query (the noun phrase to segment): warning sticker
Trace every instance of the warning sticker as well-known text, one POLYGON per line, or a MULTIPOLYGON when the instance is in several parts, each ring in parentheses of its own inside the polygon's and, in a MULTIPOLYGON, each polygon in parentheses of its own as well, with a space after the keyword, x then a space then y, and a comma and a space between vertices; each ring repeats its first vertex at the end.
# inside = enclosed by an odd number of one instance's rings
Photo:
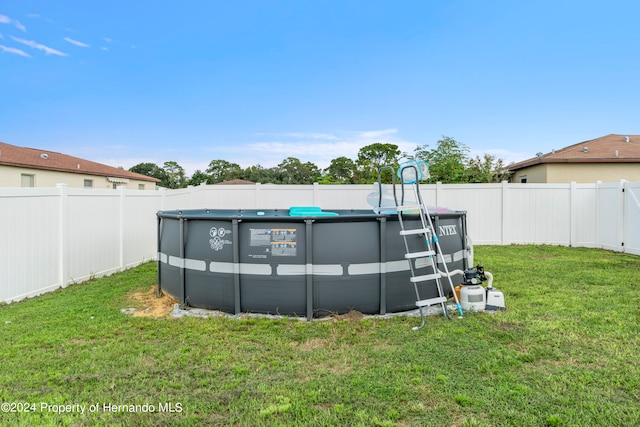
POLYGON ((295 228, 274 228, 272 229, 250 229, 250 246, 255 247, 267 247, 272 256, 295 256, 297 252, 297 237, 295 228))
POLYGON ((231 230, 228 230, 222 227, 219 228, 215 227, 211 227, 209 231, 209 237, 210 235, 209 243, 212 250, 219 251, 223 249, 225 244, 232 244, 232 241, 224 238, 225 235, 231 234, 231 230))
POLYGON ((273 256, 296 256, 296 242, 289 242, 285 243, 279 242, 272 242, 271 247, 271 252, 273 256))

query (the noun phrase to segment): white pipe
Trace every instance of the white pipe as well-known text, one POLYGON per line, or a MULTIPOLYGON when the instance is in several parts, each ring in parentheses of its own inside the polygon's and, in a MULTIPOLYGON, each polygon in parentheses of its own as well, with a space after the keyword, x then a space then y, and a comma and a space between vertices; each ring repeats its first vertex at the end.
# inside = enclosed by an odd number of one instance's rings
POLYGON ((485 270, 484 274, 488 279, 487 289, 492 289, 493 277, 493 276, 490 272, 486 271, 485 270))
POLYGON ((457 274, 461 274, 464 275, 464 273, 463 271, 458 269, 456 270, 449 271, 449 274, 446 273, 438 269, 439 274, 440 272, 441 277, 449 277, 453 276, 457 274))

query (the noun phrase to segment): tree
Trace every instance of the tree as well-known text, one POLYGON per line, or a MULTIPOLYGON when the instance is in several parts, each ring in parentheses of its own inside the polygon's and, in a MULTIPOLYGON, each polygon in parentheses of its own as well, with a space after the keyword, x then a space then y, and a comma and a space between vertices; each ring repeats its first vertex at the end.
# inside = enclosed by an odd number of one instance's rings
POLYGON ((159 186, 167 188, 171 188, 169 184, 167 172, 154 163, 140 163, 128 169, 131 172, 137 173, 151 177, 156 178, 160 180, 159 186))
POLYGON ((209 177, 206 183, 210 184, 242 178, 243 174, 242 168, 238 164, 229 162, 225 160, 214 160, 209 163, 209 167, 205 170, 209 177))
POLYGON ((352 159, 342 156, 332 160, 329 166, 324 171, 325 176, 323 178, 323 182, 330 183, 340 183, 345 184, 352 183, 354 175, 356 169, 356 165, 352 159))
MULTIPOLYGON (((380 167, 389 165, 397 169, 399 157, 401 153, 397 145, 386 143, 374 143, 360 149, 356 163, 357 167, 356 175, 354 181, 361 183, 372 183, 378 181, 378 171, 380 167)), ((391 174, 387 173, 383 175, 383 182, 391 182, 391 174)))
POLYGON ((444 136, 438 141, 436 149, 429 149, 427 144, 416 148, 414 155, 415 159, 425 160, 429 165, 429 169, 430 177, 428 182, 457 183, 468 182, 466 172, 468 160, 467 155, 469 148, 463 144, 450 137, 444 136))
POLYGON ((321 171, 316 165, 311 162, 302 163, 299 159, 292 157, 287 157, 276 167, 278 183, 287 184, 311 184, 319 180, 321 176, 321 171))
POLYGON ((243 171, 244 179, 254 182, 259 183, 276 183, 275 174, 276 176, 275 168, 265 168, 259 164, 257 165, 248 167, 243 171))
POLYGON ((178 188, 183 188, 187 186, 187 180, 184 169, 175 161, 166 161, 163 168, 166 174, 167 184, 167 188, 175 189, 178 188))
POLYGON ((504 163, 503 159, 484 153, 482 160, 478 155, 474 159, 470 159, 467 171, 467 182, 474 183, 485 183, 500 182, 509 178, 509 173, 504 163))
POLYGON ((198 169, 198 170, 194 171, 193 175, 189 178, 188 185, 192 185, 195 186, 199 185, 203 183, 206 183, 209 178, 209 176, 205 173, 198 169))

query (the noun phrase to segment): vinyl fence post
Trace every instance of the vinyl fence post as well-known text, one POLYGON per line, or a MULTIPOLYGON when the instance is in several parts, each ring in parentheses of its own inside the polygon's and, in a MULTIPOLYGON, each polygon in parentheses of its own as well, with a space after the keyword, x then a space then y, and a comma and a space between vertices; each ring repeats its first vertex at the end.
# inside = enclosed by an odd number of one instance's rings
POLYGON ((507 194, 508 190, 507 181, 501 181, 501 219, 500 244, 503 245, 507 244, 505 239, 506 229, 506 220, 508 209, 508 199, 507 194))
POLYGON ((575 181, 570 181, 570 202, 569 206, 570 208, 570 239, 569 243, 570 247, 576 247, 577 233, 577 222, 578 212, 577 205, 577 185, 575 181))
POLYGON ((596 181, 596 193, 595 191, 596 197, 595 203, 596 215, 596 236, 595 247, 602 249, 601 241, 600 236, 601 231, 600 228, 600 187, 603 181, 596 181))
POLYGON ((628 244, 627 240, 627 230, 626 223, 627 205, 626 207, 627 198, 625 194, 625 189, 627 181, 624 179, 619 180, 619 187, 620 191, 619 193, 621 201, 621 219, 620 224, 621 228, 620 233, 620 252, 627 252, 625 244, 628 244))
POLYGON ((312 192, 313 197, 312 204, 313 206, 317 206, 319 205, 318 198, 319 184, 316 182, 314 182, 313 185, 313 194, 312 192))
POLYGON ((58 228, 59 232, 58 237, 58 281, 61 287, 67 287, 67 261, 66 263, 67 255, 67 222, 66 220, 68 208, 68 186, 64 183, 59 183, 55 185, 59 190, 59 195, 58 228))
POLYGON ((125 265, 125 258, 124 254, 125 242, 125 205, 126 201, 125 199, 126 195, 125 191, 126 187, 123 185, 117 187, 119 194, 119 255, 119 271, 124 271, 125 265))
POLYGON ((442 192, 442 182, 438 182, 440 181, 436 182, 435 201, 435 206, 441 206, 441 203, 440 205, 442 198, 441 194, 442 192))

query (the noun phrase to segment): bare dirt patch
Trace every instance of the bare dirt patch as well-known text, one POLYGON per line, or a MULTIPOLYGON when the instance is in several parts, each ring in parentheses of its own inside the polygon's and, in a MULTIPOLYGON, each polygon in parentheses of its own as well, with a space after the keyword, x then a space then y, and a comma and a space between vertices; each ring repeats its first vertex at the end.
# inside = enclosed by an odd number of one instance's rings
POLYGON ((300 348, 305 351, 311 351, 318 348, 325 348, 331 345, 328 339, 318 338, 313 338, 299 344, 299 348, 300 348))
POLYGON ((364 314, 358 311, 354 310, 350 310, 349 312, 342 314, 334 314, 332 317, 337 320, 347 320, 358 321, 363 319, 364 318, 364 314))
POLYGON ((134 303, 135 309, 132 313, 134 317, 152 317, 156 318, 165 316, 172 312, 177 301, 163 293, 159 298, 157 295, 157 286, 153 285, 149 290, 136 292, 128 295, 128 299, 134 303))

